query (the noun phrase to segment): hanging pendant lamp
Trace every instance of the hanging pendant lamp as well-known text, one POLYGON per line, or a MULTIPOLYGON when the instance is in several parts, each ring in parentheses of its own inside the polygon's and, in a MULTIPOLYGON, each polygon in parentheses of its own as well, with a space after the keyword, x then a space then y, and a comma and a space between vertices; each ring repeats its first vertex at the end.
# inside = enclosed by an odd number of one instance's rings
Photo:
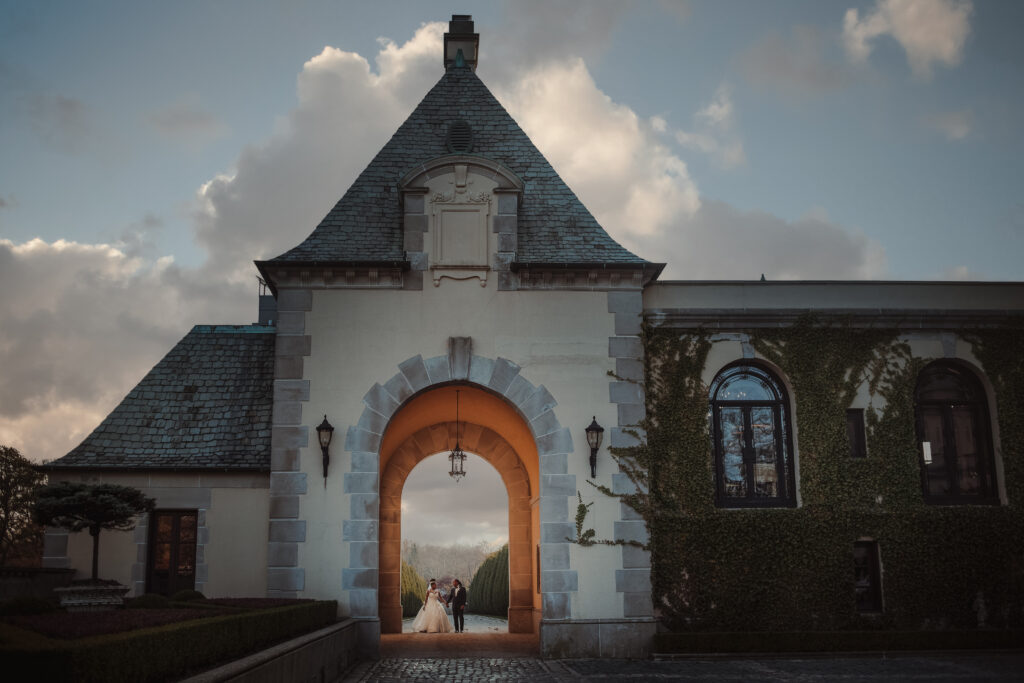
POLYGON ((449 475, 458 482, 466 474, 464 468, 466 455, 460 446, 459 404, 459 396, 460 390, 456 389, 456 443, 449 455, 450 467, 449 475))

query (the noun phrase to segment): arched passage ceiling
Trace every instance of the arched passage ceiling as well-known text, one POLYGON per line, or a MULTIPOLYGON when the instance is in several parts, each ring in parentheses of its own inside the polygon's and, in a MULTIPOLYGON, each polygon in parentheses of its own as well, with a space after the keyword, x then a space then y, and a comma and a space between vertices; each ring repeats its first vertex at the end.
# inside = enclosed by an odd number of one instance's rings
POLYGON ((380 472, 386 472, 389 460, 396 450, 414 434, 419 431, 437 424, 454 421, 456 410, 456 389, 459 389, 459 421, 465 425, 475 425, 492 430, 501 436, 519 457, 529 475, 532 491, 538 491, 538 455, 533 436, 527 424, 509 403, 494 394, 471 385, 448 385, 427 391, 409 400, 396 414, 388 424, 380 448, 380 472))

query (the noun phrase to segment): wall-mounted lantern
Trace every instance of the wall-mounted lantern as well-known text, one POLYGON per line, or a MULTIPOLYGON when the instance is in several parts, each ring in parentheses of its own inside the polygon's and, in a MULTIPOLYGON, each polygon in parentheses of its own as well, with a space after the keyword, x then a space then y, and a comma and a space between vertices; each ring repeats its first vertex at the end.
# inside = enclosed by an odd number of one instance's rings
POLYGON ((329 446, 332 439, 334 428, 328 421, 326 415, 322 423, 316 428, 320 445, 322 450, 322 459, 324 483, 325 489, 330 459, 329 452, 329 446))
POLYGON ((585 430, 588 444, 591 450, 590 459, 591 474, 592 478, 596 478, 596 457, 602 441, 604 429, 596 421, 595 415, 592 422, 585 430))

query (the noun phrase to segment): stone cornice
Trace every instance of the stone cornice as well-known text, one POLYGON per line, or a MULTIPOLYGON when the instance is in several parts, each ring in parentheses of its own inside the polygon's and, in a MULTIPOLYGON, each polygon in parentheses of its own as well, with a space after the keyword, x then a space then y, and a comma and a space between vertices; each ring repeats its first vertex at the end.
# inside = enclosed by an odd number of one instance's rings
POLYGON ((584 263, 534 263, 512 262, 509 269, 518 275, 518 290, 639 290, 655 279, 664 267, 664 264, 643 263, 606 263, 602 264, 584 263))
POLYGON ((954 309, 832 308, 747 308, 743 309, 694 308, 690 309, 644 309, 644 319, 656 326, 689 329, 725 330, 782 327, 791 325, 802 316, 812 314, 819 317, 823 323, 841 324, 847 322, 858 327, 895 328, 902 330, 936 330, 1005 327, 1009 319, 1014 324, 1024 324, 1024 312, 1019 309, 984 309, 976 310, 954 309))
POLYGON ((404 273, 410 269, 409 261, 363 262, 330 262, 280 263, 272 261, 263 261, 256 264, 265 281, 270 284, 275 294, 278 288, 347 289, 402 289, 404 280, 404 273))

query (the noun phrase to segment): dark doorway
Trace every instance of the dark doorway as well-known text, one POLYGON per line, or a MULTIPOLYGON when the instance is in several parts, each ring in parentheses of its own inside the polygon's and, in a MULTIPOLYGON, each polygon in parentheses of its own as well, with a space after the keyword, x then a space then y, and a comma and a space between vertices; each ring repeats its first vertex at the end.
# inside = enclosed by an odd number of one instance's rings
POLYGON ((197 512, 193 510, 158 510, 151 515, 149 540, 149 555, 147 567, 147 592, 171 596, 178 591, 194 589, 195 583, 196 538, 197 530, 197 512))

